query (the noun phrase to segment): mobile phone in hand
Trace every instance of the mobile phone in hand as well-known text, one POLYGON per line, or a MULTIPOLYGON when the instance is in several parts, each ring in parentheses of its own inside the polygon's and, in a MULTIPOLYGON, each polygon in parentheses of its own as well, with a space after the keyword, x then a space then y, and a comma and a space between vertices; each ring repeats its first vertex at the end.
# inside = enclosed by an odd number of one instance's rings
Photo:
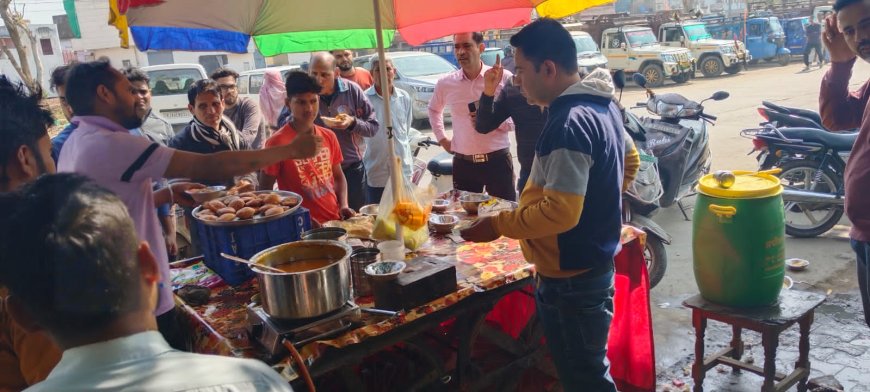
POLYGON ((474 102, 470 102, 472 103, 468 103, 468 106, 469 112, 473 113, 476 112, 477 108, 476 103, 474 102))

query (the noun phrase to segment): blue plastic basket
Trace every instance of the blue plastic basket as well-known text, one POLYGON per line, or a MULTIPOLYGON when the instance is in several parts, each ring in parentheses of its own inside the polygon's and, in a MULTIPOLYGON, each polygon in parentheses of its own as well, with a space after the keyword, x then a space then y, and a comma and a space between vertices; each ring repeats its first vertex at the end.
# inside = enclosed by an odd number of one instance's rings
POLYGON ((198 233, 205 264, 216 273, 227 283, 231 285, 238 285, 252 278, 254 274, 247 265, 225 259, 219 254, 224 253, 247 259, 251 258, 257 253, 270 247, 299 240, 303 232, 310 229, 310 216, 307 209, 300 207, 297 211, 284 217, 266 222, 245 226, 232 227, 214 226, 207 225, 197 219, 193 219, 194 224, 198 225, 198 233))

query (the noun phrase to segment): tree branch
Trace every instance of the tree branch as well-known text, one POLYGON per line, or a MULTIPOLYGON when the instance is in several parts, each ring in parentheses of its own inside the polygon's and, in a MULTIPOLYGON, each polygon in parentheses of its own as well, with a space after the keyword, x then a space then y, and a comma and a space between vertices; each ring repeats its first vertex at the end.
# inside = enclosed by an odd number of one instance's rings
MULTIPOLYGON (((11 7, 11 0, 0 0, 0 15, 9 33, 9 35, 17 52, 19 65, 16 69, 24 83, 30 87, 34 85, 33 77, 31 73, 26 50, 27 46, 22 38, 19 29, 23 26, 26 30, 27 27, 23 20, 23 16, 11 7)), ((6 55, 11 59, 13 57, 6 55)))

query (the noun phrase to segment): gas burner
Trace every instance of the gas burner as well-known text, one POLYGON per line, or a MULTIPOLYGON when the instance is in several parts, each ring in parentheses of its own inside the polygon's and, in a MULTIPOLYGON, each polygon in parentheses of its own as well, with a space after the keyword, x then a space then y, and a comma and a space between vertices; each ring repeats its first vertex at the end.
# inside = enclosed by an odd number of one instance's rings
POLYGON ((269 316, 259 304, 251 304, 247 306, 247 330, 251 338, 259 343, 270 353, 273 358, 287 353, 287 349, 282 344, 283 339, 287 339, 298 348, 317 340, 332 338, 351 329, 360 317, 360 307, 349 300, 345 305, 334 311, 320 317, 294 320, 277 319, 269 316))

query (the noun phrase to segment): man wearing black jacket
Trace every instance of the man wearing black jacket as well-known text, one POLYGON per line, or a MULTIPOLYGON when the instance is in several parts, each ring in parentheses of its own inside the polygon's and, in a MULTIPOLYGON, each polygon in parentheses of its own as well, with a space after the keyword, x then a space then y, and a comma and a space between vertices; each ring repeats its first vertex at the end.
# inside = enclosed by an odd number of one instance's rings
POLYGON ((503 67, 498 56, 494 67, 487 71, 484 76, 484 90, 480 98, 480 106, 477 112, 475 122, 475 129, 480 133, 485 134, 496 129, 508 118, 512 118, 514 123, 518 159, 520 163, 520 172, 517 185, 518 192, 522 193, 531 172, 532 163, 535 153, 535 145, 543 129, 547 116, 546 109, 528 103, 518 87, 512 83, 505 86, 496 99, 495 92, 499 82, 502 78, 503 67))

